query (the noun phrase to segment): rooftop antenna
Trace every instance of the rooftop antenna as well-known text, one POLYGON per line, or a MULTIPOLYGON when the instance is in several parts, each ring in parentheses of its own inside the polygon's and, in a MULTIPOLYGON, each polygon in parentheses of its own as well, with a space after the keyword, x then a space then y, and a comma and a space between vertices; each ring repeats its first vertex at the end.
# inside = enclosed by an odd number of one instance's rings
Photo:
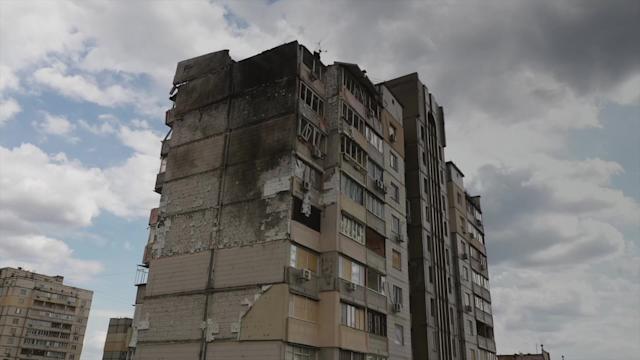
POLYGON ((327 50, 323 49, 321 44, 322 42, 322 40, 321 40, 317 42, 317 48, 316 52, 320 55, 327 52, 327 50))

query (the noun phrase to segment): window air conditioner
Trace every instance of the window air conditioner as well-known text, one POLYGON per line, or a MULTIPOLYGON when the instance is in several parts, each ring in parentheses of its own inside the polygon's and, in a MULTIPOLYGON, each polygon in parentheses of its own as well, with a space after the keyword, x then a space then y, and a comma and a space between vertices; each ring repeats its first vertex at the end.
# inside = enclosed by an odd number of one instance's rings
POLYGON ((393 302, 392 307, 393 312, 397 313, 402 311, 403 306, 402 303, 394 303, 393 302))
POLYGON ((300 274, 300 279, 304 281, 308 281, 311 280, 312 275, 310 270, 308 269, 303 269, 300 274))
POLYGON ((396 142, 396 134, 390 134, 389 139, 392 142, 396 142))
POLYGON ((398 233, 399 234, 395 234, 394 239, 395 237, 395 241, 399 243, 404 242, 404 236, 402 234, 398 233))
POLYGON ((469 313, 473 310, 472 309, 471 305, 465 305, 464 310, 465 312, 469 313))
POLYGON ((464 254, 463 252, 460 256, 461 259, 464 260, 468 259, 468 256, 466 252, 464 254))
POLYGON ((302 183, 302 187, 304 191, 309 191, 311 188, 311 183, 308 181, 303 181, 302 183))

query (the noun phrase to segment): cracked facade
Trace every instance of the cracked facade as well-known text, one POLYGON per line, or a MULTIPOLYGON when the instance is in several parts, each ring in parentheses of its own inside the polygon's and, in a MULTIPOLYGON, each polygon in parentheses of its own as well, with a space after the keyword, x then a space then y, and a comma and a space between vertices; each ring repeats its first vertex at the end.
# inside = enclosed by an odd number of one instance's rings
POLYGON ((0 360, 27 359, 49 359, 80 360, 85 332, 93 295, 92 291, 64 285, 62 276, 48 276, 17 268, 0 268, 0 360))
POLYGON ((446 166, 443 160, 444 116, 415 74, 375 85, 357 65, 339 62, 329 65, 295 41, 240 61, 233 61, 226 50, 179 62, 172 91, 173 108, 167 112, 166 123, 171 129, 163 143, 156 189, 161 195, 160 205, 150 216, 150 234, 140 273, 131 344, 137 359, 316 359, 320 360, 439 359, 464 358, 463 346, 480 344, 460 335, 463 309, 451 286, 459 287, 454 267, 459 261, 453 236, 448 234, 446 166), (427 282, 427 268, 435 265, 438 288, 427 282), (430 299, 436 299, 438 318, 429 318, 430 299), (422 173, 434 184, 421 191, 422 173), (420 148, 428 152, 427 165, 421 166, 420 148), (434 250, 427 254, 427 239, 433 235, 434 250), (448 318, 450 308, 457 317, 448 318))

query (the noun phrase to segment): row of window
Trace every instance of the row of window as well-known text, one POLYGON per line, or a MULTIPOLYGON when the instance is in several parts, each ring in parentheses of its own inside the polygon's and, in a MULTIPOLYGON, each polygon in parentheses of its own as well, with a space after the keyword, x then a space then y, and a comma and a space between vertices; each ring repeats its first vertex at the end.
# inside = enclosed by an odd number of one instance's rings
POLYGON ((34 339, 30 338, 25 338, 24 340, 24 344, 27 345, 33 345, 50 347, 57 348, 67 348, 69 343, 56 341, 46 340, 34 339))
MULTIPOLYGON (((370 309, 366 309, 347 303, 341 302, 341 324, 355 329, 365 331, 365 325, 367 332, 376 335, 386 337, 387 335, 387 322, 386 315, 370 309)), ((393 341, 399 345, 404 345, 404 327, 398 323, 394 325, 393 341)))
POLYGON ((324 153, 326 148, 326 141, 327 137, 325 133, 318 127, 309 120, 302 116, 300 116, 298 122, 298 129, 297 133, 300 138, 310 144, 314 148, 319 150, 324 153))
POLYGON ((41 336, 59 338, 64 339, 68 339, 70 338, 70 334, 57 331, 42 330, 40 329, 28 328, 27 331, 27 335, 30 335, 41 336))
POLYGON ((489 289, 489 280, 482 275, 474 271, 473 271, 472 277, 473 275, 473 282, 478 285, 486 289, 489 289))
POLYGON ((341 141, 341 153, 345 155, 363 169, 366 169, 367 165, 367 155, 366 151, 359 146, 355 141, 350 138, 346 136, 342 136, 341 141))
POLYGON ((475 298, 475 306, 476 308, 485 312, 491 314, 491 304, 487 301, 476 295, 475 298))
POLYGON ((366 207, 373 214, 380 218, 384 218, 384 202, 369 192, 364 190, 364 187, 344 173, 341 177, 341 192, 355 202, 366 207))
POLYGON ((323 116, 324 112, 324 101, 312 90, 306 85, 302 82, 300 82, 300 99, 315 112, 322 116, 323 116))
POLYGON ((379 109, 378 104, 376 99, 369 94, 365 87, 360 84, 345 68, 342 72, 343 76, 343 84, 346 89, 368 109, 372 112, 372 118, 377 119, 379 116, 379 109))

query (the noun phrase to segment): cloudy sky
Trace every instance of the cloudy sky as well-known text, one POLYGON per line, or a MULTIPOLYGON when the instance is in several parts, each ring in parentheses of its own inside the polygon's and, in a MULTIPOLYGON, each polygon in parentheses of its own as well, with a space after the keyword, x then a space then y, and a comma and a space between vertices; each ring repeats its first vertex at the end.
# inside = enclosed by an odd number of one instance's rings
POLYGON ((83 359, 100 359, 108 317, 132 315, 133 281, 147 235, 147 213, 159 201, 152 189, 159 164, 159 144, 166 132, 163 116, 176 61, 215 50, 229 49, 236 60, 296 38, 313 50, 321 46, 325 63, 337 60, 360 63, 375 82, 416 71, 445 108, 448 140, 447 157, 464 169, 470 190, 483 195, 498 353, 533 352, 541 342, 557 358, 590 360, 634 358, 640 351, 640 45, 640 1, 506 1, 329 1, 313 3, 289 0, 225 2, 195 1, 83 1, 71 2, 0 0, 0 266, 20 266, 46 273, 64 274, 69 283, 94 289, 95 295, 83 359))

